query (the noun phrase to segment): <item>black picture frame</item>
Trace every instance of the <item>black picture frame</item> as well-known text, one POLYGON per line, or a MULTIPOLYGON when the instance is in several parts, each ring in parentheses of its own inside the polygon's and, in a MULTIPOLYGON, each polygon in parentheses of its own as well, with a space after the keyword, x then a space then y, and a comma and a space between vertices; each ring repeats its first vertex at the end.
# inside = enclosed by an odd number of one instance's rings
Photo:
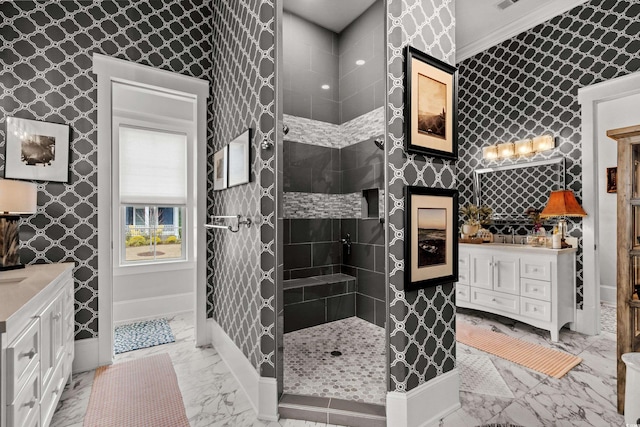
POLYGON ((457 68, 423 52, 411 46, 407 46, 405 53, 405 97, 404 108, 405 130, 405 150, 409 153, 413 153, 454 160, 458 159, 457 102, 457 81, 458 77, 457 68), (430 109, 429 113, 420 114, 419 108, 421 104, 430 109))
POLYGON ((412 291, 442 284, 456 282, 458 277, 458 190, 412 186, 405 186, 405 291, 412 291), (420 227, 420 225, 428 225, 432 228, 420 227))

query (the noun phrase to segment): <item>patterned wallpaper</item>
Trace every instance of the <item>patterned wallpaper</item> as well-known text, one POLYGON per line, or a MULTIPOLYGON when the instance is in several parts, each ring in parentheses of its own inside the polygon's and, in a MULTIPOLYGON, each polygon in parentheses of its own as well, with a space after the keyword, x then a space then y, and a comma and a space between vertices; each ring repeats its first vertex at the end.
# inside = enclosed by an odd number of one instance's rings
POLYGON ((22 258, 23 263, 74 262, 76 340, 96 337, 98 320, 97 247, 97 186, 96 81, 92 71, 92 53, 99 53, 203 79, 210 79, 212 47, 208 35, 212 32, 210 4, 192 0, 119 2, 111 1, 92 2, 70 1, 40 1, 0 2, 0 89, 0 169, 4 170, 5 122, 7 115, 70 125, 70 179, 69 183, 38 182, 38 213, 24 218, 21 230, 22 258))
MULTIPOLYGON (((460 205, 472 202, 472 173, 474 169, 496 164, 483 162, 481 147, 501 141, 511 141, 549 133, 556 137, 556 149, 532 157, 538 159, 561 155, 566 159, 566 188, 573 190, 579 201, 582 196, 581 116, 577 96, 577 89, 640 70, 638 35, 640 31, 640 6, 637 1, 592 0, 462 62, 459 66, 459 153, 460 205)), ((582 226, 580 220, 568 219, 569 234, 580 239, 577 265, 578 281, 577 298, 578 308, 582 308, 582 226)), ((526 227, 519 230, 522 235, 525 231, 526 227)), ((501 162, 508 165, 510 159, 501 162)))
POLYGON ((411 292, 404 292, 404 189, 406 185, 447 188, 456 188, 456 172, 454 163, 419 155, 407 155, 404 150, 403 114, 404 98, 404 47, 409 44, 446 62, 453 63, 455 59, 455 25, 453 0, 389 0, 387 7, 388 107, 387 111, 388 157, 388 186, 389 231, 388 240, 390 256, 388 268, 390 285, 388 298, 390 315, 389 328, 390 391, 407 392, 437 376, 452 370, 455 365, 455 308, 453 283, 411 292))
POLYGON ((275 142, 274 40, 275 26, 273 0, 245 0, 234 2, 215 0, 213 4, 213 72, 213 113, 209 126, 213 136, 207 157, 212 161, 214 153, 247 128, 252 128, 254 135, 251 148, 251 183, 220 191, 213 192, 212 175, 208 181, 208 213, 218 215, 245 215, 250 217, 255 225, 234 234, 219 230, 210 231, 208 237, 208 316, 214 318, 242 351, 262 376, 275 377, 275 268, 274 247, 275 231, 274 149, 261 150, 261 141, 275 142))

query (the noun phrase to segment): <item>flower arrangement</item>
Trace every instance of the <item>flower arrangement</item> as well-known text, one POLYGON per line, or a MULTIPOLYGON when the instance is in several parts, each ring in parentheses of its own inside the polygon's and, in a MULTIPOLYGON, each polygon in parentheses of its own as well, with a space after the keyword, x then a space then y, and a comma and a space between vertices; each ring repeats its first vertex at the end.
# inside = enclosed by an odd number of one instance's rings
POLYGON ((533 225, 533 228, 534 232, 538 233, 542 228, 542 220, 540 216, 540 211, 534 208, 530 207, 526 209, 525 213, 530 219, 533 225))
POLYGON ((478 226, 483 226, 487 225, 491 223, 492 208, 485 205, 479 206, 473 204, 469 204, 460 209, 460 213, 463 217, 465 225, 478 226))

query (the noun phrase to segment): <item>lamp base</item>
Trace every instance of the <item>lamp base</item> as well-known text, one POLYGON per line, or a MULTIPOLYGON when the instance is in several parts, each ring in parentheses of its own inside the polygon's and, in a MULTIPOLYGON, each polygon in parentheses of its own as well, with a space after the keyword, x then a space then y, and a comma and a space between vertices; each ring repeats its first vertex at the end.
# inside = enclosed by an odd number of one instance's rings
POLYGON ((16 265, 2 266, 0 264, 0 271, 16 270, 19 269, 25 268, 25 265, 23 264, 14 264, 16 265))

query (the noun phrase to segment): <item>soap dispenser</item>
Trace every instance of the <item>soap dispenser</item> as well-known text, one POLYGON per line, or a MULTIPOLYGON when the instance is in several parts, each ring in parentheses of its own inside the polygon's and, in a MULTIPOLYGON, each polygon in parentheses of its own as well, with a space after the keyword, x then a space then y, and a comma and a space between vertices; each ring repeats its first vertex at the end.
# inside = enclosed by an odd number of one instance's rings
POLYGON ((558 226, 555 226, 553 231, 552 240, 552 248, 555 249, 561 249, 561 235, 558 230, 558 226))

